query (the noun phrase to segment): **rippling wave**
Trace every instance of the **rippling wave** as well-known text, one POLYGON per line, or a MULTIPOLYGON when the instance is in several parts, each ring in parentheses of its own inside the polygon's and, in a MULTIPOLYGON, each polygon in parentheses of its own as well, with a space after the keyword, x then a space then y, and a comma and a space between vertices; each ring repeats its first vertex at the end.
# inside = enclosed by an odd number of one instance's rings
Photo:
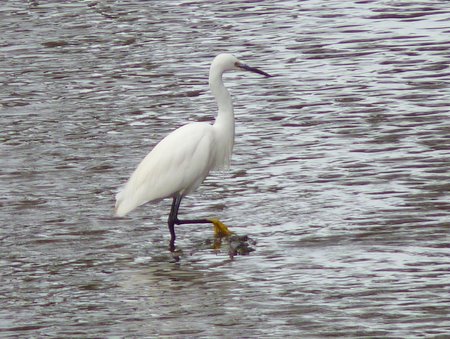
POLYGON ((75 2, 7 0, 0 10, 0 51, 1 197, 2 219, 0 255, 2 308, 0 312, 0 332, 6 336, 95 337, 99 336, 252 337, 444 337, 450 332, 449 305, 450 148, 449 89, 450 11, 447 1, 224 1, 93 1, 75 2), (126 220, 112 218, 113 194, 143 156, 167 133, 190 120, 213 121, 216 107, 207 87, 207 72, 213 56, 225 50, 276 76, 265 80, 240 73, 225 76, 233 95, 236 114, 236 144, 230 173, 216 173, 183 205, 181 213, 203 217, 219 215, 237 232, 254 238, 256 251, 231 261, 225 250, 216 252, 208 247, 213 231, 200 226, 178 227, 182 260, 174 265, 167 250, 168 234, 165 223, 170 202, 142 206, 126 220))

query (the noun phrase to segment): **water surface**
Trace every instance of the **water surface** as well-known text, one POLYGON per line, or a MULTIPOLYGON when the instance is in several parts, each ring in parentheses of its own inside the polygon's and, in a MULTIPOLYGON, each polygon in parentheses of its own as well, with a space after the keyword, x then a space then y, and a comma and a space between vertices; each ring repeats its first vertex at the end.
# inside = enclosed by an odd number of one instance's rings
POLYGON ((256 1, 252 2, 164 1, 87 1, 70 3, 8 0, 0 7, 0 47, 1 201, 0 255, 1 283, 0 336, 5 337, 104 337, 108 336, 243 337, 444 337, 450 333, 449 195, 450 151, 449 89, 450 71, 450 12, 447 1, 256 1), (217 252, 205 245, 212 237, 212 229, 203 225, 179 225, 177 245, 184 253, 176 264, 167 249, 169 237, 166 224, 170 201, 144 205, 122 220, 113 218, 114 193, 154 144, 172 130, 190 121, 212 121, 216 107, 207 87, 208 67, 214 55, 226 51, 277 76, 268 80, 253 74, 235 73, 225 76, 234 99, 236 118, 236 144, 230 172, 212 174, 196 194, 184 200, 180 214, 198 217, 220 216, 236 233, 248 235, 256 241, 255 252, 231 260, 225 248, 217 252))

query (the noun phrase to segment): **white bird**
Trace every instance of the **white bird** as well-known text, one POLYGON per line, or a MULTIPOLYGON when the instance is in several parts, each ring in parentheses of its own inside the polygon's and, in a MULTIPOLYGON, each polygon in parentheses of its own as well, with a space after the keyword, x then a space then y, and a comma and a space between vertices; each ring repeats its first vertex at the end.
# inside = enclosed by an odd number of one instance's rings
POLYGON ((171 236, 169 249, 173 252, 175 248, 175 224, 212 223, 215 227, 216 234, 228 235, 232 233, 217 219, 178 220, 178 211, 182 198, 197 189, 208 175, 211 170, 229 168, 230 160, 234 143, 234 114, 232 101, 229 93, 223 83, 222 76, 224 72, 235 70, 244 70, 257 73, 270 78, 270 75, 256 68, 249 66, 230 54, 219 54, 212 62, 209 74, 209 85, 218 105, 218 114, 214 124, 203 122, 193 122, 176 129, 157 144, 153 149, 139 164, 125 185, 116 195, 115 216, 124 216, 137 207, 147 202, 173 197, 173 201, 168 220, 168 225, 171 236))

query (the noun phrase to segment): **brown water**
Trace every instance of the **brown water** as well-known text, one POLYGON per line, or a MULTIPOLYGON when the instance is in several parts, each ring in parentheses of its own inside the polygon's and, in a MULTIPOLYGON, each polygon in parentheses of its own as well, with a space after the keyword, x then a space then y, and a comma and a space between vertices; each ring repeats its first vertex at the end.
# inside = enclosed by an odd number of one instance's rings
POLYGON ((77 2, 5 0, 0 7, 0 90, 1 158, 0 337, 151 337, 159 335, 178 337, 444 337, 450 336, 450 88, 450 9, 448 1, 254 1, 243 4, 239 1, 83 1, 77 2), (212 238, 212 229, 203 225, 178 226, 178 247, 184 251, 179 263, 174 263, 167 249, 169 237, 166 222, 170 201, 143 206, 124 219, 112 218, 115 191, 154 144, 170 131, 191 120, 211 120, 216 108, 207 88, 208 67, 215 54, 229 51, 251 64, 278 76, 268 79, 241 72, 225 76, 233 95, 237 120, 236 143, 231 172, 212 175, 196 194, 184 200, 181 214, 198 217, 219 216, 237 233, 246 234, 256 241, 255 252, 230 259, 225 248, 216 253, 205 244, 212 238))

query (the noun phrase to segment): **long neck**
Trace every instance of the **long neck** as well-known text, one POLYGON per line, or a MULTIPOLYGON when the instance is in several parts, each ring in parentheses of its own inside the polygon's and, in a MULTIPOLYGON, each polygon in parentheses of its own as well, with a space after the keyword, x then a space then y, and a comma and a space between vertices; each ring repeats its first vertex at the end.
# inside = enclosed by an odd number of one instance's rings
POLYGON ((222 76, 222 72, 217 71, 212 68, 210 72, 209 81, 209 85, 217 103, 218 107, 218 113, 214 125, 221 140, 223 156, 223 167, 228 167, 234 143, 234 139, 235 127, 233 106, 230 94, 223 83, 222 76))
POLYGON ((209 79, 209 85, 212 92, 214 96, 218 106, 218 114, 215 123, 230 125, 234 126, 234 113, 233 106, 230 94, 226 88, 223 83, 222 77, 222 73, 213 71, 211 71, 209 79))

